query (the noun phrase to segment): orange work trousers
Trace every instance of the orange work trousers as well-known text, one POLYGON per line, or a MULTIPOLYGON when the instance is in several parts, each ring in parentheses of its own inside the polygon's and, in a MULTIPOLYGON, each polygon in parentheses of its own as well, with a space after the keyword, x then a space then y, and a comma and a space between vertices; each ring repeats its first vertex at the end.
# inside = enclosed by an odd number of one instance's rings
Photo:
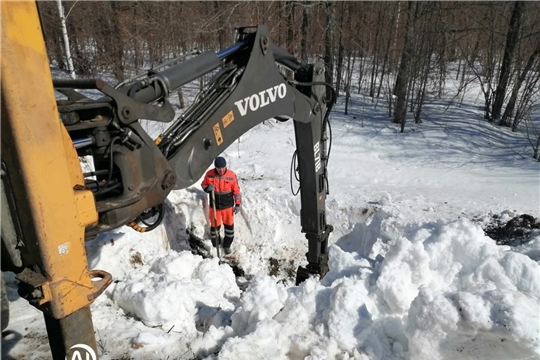
POLYGON ((211 206, 209 209, 209 215, 211 227, 220 227, 222 223, 225 225, 234 225, 234 212, 233 207, 222 209, 215 210, 211 206))

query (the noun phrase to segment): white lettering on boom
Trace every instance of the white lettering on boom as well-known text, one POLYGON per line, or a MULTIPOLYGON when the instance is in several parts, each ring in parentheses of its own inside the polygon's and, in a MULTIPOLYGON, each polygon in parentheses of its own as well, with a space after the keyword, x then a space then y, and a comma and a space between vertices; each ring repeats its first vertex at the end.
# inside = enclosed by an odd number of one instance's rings
POLYGON ((245 116, 249 110, 253 112, 276 101, 278 98, 281 99, 285 98, 287 91, 286 84, 282 83, 247 97, 241 100, 235 102, 235 106, 236 105, 241 116, 245 116), (268 94, 268 97, 265 95, 268 94))

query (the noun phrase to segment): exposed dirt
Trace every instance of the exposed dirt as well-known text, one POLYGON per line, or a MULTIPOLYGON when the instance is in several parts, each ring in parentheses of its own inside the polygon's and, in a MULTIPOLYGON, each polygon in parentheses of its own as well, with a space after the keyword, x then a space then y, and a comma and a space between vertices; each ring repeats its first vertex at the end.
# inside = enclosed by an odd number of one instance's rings
POLYGON ((134 252, 131 253, 130 263, 133 265, 143 265, 142 255, 138 251, 134 251, 133 249, 130 250, 134 252))
POLYGON ((271 276, 275 276, 278 274, 279 268, 279 264, 278 260, 274 258, 270 258, 269 260, 270 266, 269 275, 271 276))
MULTIPOLYGON (((210 249, 207 248, 203 240, 194 234, 192 228, 186 229, 186 231, 189 236, 189 240, 188 240, 191 250, 194 255, 200 255, 205 259, 213 257, 210 249)), ((226 263, 230 265, 237 279, 246 276, 245 271, 239 266, 237 258, 234 254, 227 255, 221 254, 221 262, 226 263)))
POLYGON ((483 229, 486 235, 495 240, 498 245, 518 246, 527 242, 539 233, 540 229, 540 223, 537 218, 527 214, 522 214, 513 218, 506 222, 502 221, 500 215, 494 215, 488 223, 483 225, 483 229))
POLYGON ((268 275, 275 276, 278 280, 278 282, 282 282, 286 283, 287 282, 293 283, 296 279, 296 272, 297 268, 295 267, 294 260, 290 259, 278 259, 271 257, 273 258, 269 258, 268 275))

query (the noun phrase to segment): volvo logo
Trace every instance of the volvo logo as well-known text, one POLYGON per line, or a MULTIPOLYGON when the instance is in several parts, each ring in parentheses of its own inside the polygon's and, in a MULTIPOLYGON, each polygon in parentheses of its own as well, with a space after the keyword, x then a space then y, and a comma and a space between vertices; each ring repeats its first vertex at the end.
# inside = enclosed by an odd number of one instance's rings
POLYGON ((241 116, 246 116, 248 109, 253 112, 271 103, 275 102, 278 98, 283 99, 286 95, 287 89, 285 83, 280 84, 272 87, 247 97, 242 100, 236 101, 235 103, 241 116))

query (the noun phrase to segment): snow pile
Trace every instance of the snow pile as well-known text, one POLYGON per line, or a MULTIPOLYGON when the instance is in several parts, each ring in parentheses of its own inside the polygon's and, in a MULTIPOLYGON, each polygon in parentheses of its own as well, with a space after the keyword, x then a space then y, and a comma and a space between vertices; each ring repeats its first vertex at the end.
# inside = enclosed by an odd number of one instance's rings
POLYGON ((498 246, 483 234, 482 229, 465 219, 447 224, 437 224, 432 230, 420 229, 410 241, 401 239, 402 246, 396 246, 387 256, 381 267, 381 274, 376 284, 391 310, 409 308, 406 324, 411 359, 450 358, 459 354, 503 359, 533 356, 538 350, 540 294, 539 283, 539 265, 529 258, 498 246), (406 290, 396 287, 396 277, 406 290), (392 263, 391 269, 385 264, 387 260, 392 263), (396 298, 401 296, 402 300, 396 303, 396 298))
POLYGON ((267 276, 258 276, 254 280, 242 297, 242 303, 231 317, 233 330, 235 329, 236 334, 240 335, 250 333, 256 327, 257 323, 273 318, 283 307, 283 302, 287 299, 287 294, 285 289, 282 285, 276 284, 274 280, 267 276))
POLYGON ((330 272, 320 284, 313 278, 297 287, 288 288, 287 294, 267 276, 256 277, 242 298, 241 304, 231 318, 235 335, 225 342, 217 358, 230 359, 268 358, 273 359, 328 359, 332 358, 407 359, 491 358, 496 359, 521 358, 538 354, 540 293, 539 284, 539 264, 527 257, 498 246, 484 235, 480 227, 463 218, 454 222, 420 224, 410 238, 400 237, 387 253, 376 262, 356 253, 346 252, 334 245, 330 251, 330 272))
MULTIPOLYGON (((125 227, 120 229, 116 232, 112 232, 101 234, 95 239, 85 244, 89 266, 92 269, 104 269, 113 275, 114 279, 122 279, 134 269, 139 266, 155 260, 166 255, 170 247, 163 228, 157 228, 152 236, 136 232, 129 228, 125 227)), ((110 288, 106 291, 110 292, 110 288)))
POLYGON ((207 328, 209 324, 222 325, 221 317, 223 312, 235 310, 233 301, 237 300, 240 294, 234 275, 229 265, 219 265, 218 259, 203 260, 201 256, 195 256, 189 252, 176 253, 172 251, 165 257, 157 260, 153 264, 131 272, 125 280, 117 284, 113 296, 114 301, 127 313, 135 316, 141 320, 145 325, 153 327, 160 326, 165 330, 180 332, 189 339, 195 338, 197 334, 197 323, 202 328, 207 328))
MULTIPOLYGON (((350 236, 344 236, 330 247, 330 271, 322 281, 312 278, 297 287, 286 288, 272 277, 262 274, 255 276, 241 296, 230 267, 218 264, 216 260, 205 260, 188 252, 173 252, 133 271, 114 288, 114 300, 126 313, 134 315, 149 326, 159 326, 166 331, 179 332, 189 343, 189 355, 221 359, 421 359, 484 358, 503 359, 528 357, 538 355, 539 314, 540 300, 539 265, 527 256, 517 253, 485 236, 480 226, 466 219, 412 224, 401 221, 398 213, 377 211, 353 228, 350 236)), ((170 335, 141 330, 130 337, 130 343, 170 344, 170 335)), ((134 351, 133 356, 146 357, 144 347, 134 351)))

